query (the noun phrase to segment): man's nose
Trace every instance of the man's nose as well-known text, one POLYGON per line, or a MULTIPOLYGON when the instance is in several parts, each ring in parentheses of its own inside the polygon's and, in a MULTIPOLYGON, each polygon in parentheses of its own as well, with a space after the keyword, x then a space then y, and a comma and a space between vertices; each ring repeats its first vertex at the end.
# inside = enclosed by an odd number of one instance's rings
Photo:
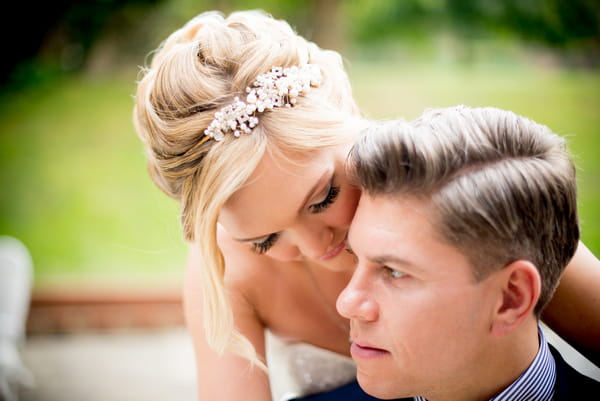
POLYGON ((344 290, 340 294, 337 300, 336 305, 337 311, 343 316, 349 319, 355 319, 365 321, 375 321, 378 317, 378 307, 376 302, 373 297, 373 290, 368 281, 370 276, 357 267, 350 281, 344 290))

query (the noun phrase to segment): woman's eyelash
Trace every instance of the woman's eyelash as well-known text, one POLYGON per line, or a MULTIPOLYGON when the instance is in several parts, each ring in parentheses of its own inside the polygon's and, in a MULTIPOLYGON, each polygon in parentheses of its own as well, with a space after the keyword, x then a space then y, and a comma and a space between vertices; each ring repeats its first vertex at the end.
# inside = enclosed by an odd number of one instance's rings
POLYGON ((277 233, 273 233, 268 236, 265 240, 259 243, 253 243, 252 246, 253 251, 258 252, 256 253, 262 254, 266 253, 274 244, 280 235, 277 233))
POLYGON ((340 187, 338 186, 331 185, 328 193, 324 200, 318 203, 309 206, 310 213, 319 213, 331 205, 336 199, 340 191, 340 187))

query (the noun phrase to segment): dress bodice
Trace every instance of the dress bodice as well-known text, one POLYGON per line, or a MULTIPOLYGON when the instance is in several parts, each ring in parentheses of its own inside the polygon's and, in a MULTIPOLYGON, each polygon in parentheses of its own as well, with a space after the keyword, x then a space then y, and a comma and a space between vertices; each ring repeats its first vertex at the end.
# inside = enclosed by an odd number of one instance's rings
POLYGON ((275 336, 267 330, 266 334, 267 348, 267 361, 269 368, 270 382, 274 401, 285 401, 295 398, 331 390, 348 383, 356 378, 356 368, 352 358, 306 343, 288 343, 275 336))

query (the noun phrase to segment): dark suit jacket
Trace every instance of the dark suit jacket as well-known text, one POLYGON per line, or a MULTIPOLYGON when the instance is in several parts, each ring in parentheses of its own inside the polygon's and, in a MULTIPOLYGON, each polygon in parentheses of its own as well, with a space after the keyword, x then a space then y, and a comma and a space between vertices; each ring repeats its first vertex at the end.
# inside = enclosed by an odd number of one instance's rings
MULTIPOLYGON (((356 380, 349 383, 348 384, 326 393, 322 393, 292 400, 293 401, 382 401, 377 398, 370 396, 363 391, 356 380)), ((396 400, 389 400, 392 401, 412 401, 414 398, 406 398, 408 399, 396 400)))
POLYGON ((585 400, 595 400, 600 399, 600 382, 586 376, 580 373, 566 363, 558 351, 550 345, 550 350, 556 362, 556 379, 554 399, 556 401, 585 400))

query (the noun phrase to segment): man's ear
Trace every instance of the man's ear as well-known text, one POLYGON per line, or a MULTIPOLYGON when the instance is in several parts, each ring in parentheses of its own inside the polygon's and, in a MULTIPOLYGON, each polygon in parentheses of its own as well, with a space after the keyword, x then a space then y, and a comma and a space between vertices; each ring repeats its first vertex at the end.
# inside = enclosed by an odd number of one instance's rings
POLYGON ((498 336, 503 336, 511 332, 520 326, 527 318, 531 317, 540 295, 541 289, 541 278, 539 272, 534 264, 526 260, 517 260, 505 266, 499 273, 500 296, 496 305, 492 327, 492 333, 498 336))

